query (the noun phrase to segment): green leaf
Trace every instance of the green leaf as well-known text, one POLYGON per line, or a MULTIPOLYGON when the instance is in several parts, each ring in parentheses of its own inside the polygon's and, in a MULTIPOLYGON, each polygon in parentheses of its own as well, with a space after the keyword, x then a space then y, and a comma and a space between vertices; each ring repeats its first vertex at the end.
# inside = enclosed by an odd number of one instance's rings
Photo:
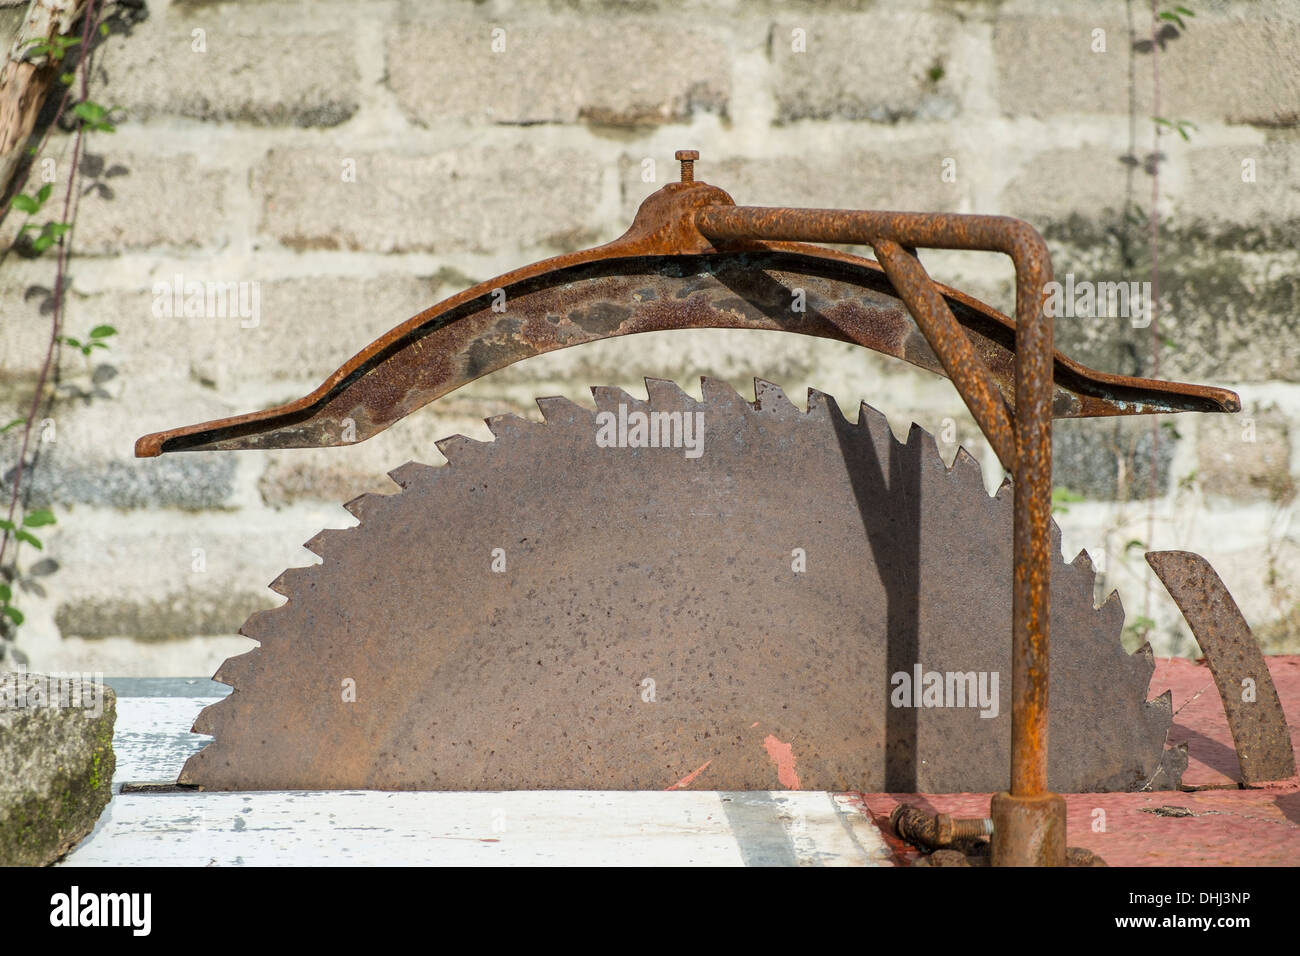
POLYGON ((15 538, 20 541, 26 541, 38 550, 44 550, 40 540, 29 532, 20 529, 15 532, 15 538))
POLYGON ((102 37, 106 37, 109 36, 110 31, 107 23, 101 23, 99 26, 99 32, 102 37))
POLYGON ((1125 553, 1127 553, 1135 548, 1145 550, 1146 546, 1144 542, 1138 539, 1130 539, 1125 545, 1125 553))
POLYGON ((38 212, 40 208, 40 203, 32 197, 20 193, 12 198, 11 205, 20 211, 30 214, 34 214, 38 212))
POLYGON ((56 524, 56 519, 53 513, 50 509, 39 509, 26 513, 22 522, 25 527, 36 527, 56 524))
POLYGON ((99 325, 92 329, 89 334, 91 339, 105 338, 117 334, 117 330, 112 325, 99 325))
POLYGON ((39 253, 46 251, 53 243, 55 239, 47 234, 43 234, 33 241, 33 249, 39 253))
POLYGON ((36 197, 39 203, 43 204, 49 197, 52 191, 52 184, 46 182, 38 192, 36 197))
POLYGON ((2 608, 3 613, 11 619, 16 626, 20 626, 24 620, 23 614, 16 608, 7 605, 2 608))
POLYGON ((0 602, 8 603, 12 597, 12 592, 8 584, 0 582, 0 602))
POLYGON ((1193 11, 1186 7, 1181 5, 1174 8, 1176 11, 1188 17, 1195 17, 1196 15, 1193 11))
POLYGON ((0 530, 9 531, 11 532, 16 530, 16 526, 14 522, 6 519, 0 519, 0 530))
POLYGON ((106 117, 107 112, 102 105, 89 101, 82 101, 74 104, 73 111, 74 115, 88 123, 95 124, 103 122, 106 117))
POLYGON ((81 348, 82 344, 78 339, 70 336, 64 336, 60 338, 62 342, 74 348, 81 348))
POLYGON ((0 427, 0 435, 24 423, 25 419, 21 418, 17 418, 0 427))
POLYGON ((75 81, 75 74, 66 72, 61 74, 59 78, 62 84, 69 86, 75 81))

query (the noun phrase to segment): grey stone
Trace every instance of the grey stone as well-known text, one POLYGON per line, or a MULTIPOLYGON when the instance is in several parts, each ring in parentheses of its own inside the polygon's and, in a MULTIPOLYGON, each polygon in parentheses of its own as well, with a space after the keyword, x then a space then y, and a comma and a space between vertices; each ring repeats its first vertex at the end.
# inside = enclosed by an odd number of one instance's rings
POLYGON ((129 120, 143 120, 164 114, 208 121, 236 121, 269 126, 330 127, 347 121, 359 108, 359 70, 352 32, 313 33, 297 29, 284 33, 305 11, 293 4, 242 5, 238 17, 203 12, 182 16, 171 14, 153 15, 130 34, 105 43, 97 67, 108 78, 102 88, 101 100, 123 106, 129 120), (203 30, 204 52, 197 51, 194 30, 203 30))
POLYGON ((1290 472, 1291 444, 1289 421, 1277 407, 1246 410, 1234 416, 1208 416, 1199 422, 1198 444, 1198 479, 1206 492, 1236 499, 1285 503, 1295 497, 1295 482, 1290 472))
POLYGON ((111 797, 115 760, 112 744, 116 697, 103 683, 23 673, 0 673, 0 866, 36 866, 54 863, 90 832, 111 797))
MULTIPOLYGON (((48 507, 74 503, 130 509, 167 507, 194 510, 224 507, 232 496, 236 469, 233 456, 216 452, 169 456, 147 461, 110 459, 95 461, 47 447, 35 467, 25 471, 23 482, 29 507, 48 507)), ((13 479, 13 468, 4 475, 4 486, 9 490, 13 479)))
MULTIPOLYGON (((79 200, 76 217, 75 248, 79 255, 114 256, 126 251, 160 246, 189 249, 218 249, 229 240, 229 225, 224 215, 229 181, 228 172, 205 165, 195 154, 164 155, 154 152, 124 152, 111 143, 106 149, 105 160, 109 168, 120 167, 122 173, 104 181, 111 184, 110 196, 91 188, 79 200)), ((59 136, 46 145, 46 156, 70 155, 71 145, 59 136)), ((11 241, 23 217, 10 216, 0 231, 0 240, 11 241)), ((53 277, 53 260, 50 252, 43 259, 53 277)))
MULTIPOLYGON (((1066 113, 1101 113, 1127 115, 1131 108, 1145 121, 1152 115, 1153 85, 1149 15, 1135 17, 1137 53, 1133 80, 1129 76, 1131 39, 1122 9, 1099 10, 1091 17, 1073 9, 1066 13, 1045 10, 1041 15, 998 16, 992 21, 998 103, 1004 111, 1044 116, 1066 113), (1105 52, 1094 52, 1094 30, 1105 30, 1105 52)), ((1274 12, 1257 10, 1246 21, 1205 13, 1189 21, 1185 33, 1170 25, 1163 28, 1159 62, 1161 114, 1172 119, 1276 127, 1294 126, 1300 113, 1300 21, 1274 12)))
MULTIPOLYGON (((225 315, 155 315, 152 285, 129 291, 75 297, 69 306, 68 328, 81 330, 99 322, 111 323, 120 330, 105 355, 132 381, 157 381, 169 391, 191 381, 226 396, 250 384, 286 383, 294 398, 315 386, 372 340, 452 292, 441 280, 394 273, 360 277, 335 275, 260 281, 201 262, 183 270, 181 287, 190 282, 211 283, 256 282, 258 307, 255 319, 241 317, 238 310, 227 309, 225 315)), ((177 284, 173 274, 157 277, 170 290, 177 284)), ((245 304, 252 305, 251 285, 245 295, 245 304)))
POLYGON ((676 29, 661 17, 615 16, 591 17, 577 23, 570 17, 492 16, 440 18, 431 23, 424 5, 411 5, 387 34, 388 82, 403 110, 415 121, 426 125, 449 119, 506 124, 569 123, 579 122, 631 128, 687 121, 697 110, 725 115, 730 93, 730 47, 707 22, 694 22, 688 30, 676 29), (494 30, 497 43, 505 47, 494 53, 494 30))
POLYGON ((206 635, 227 635, 236 633, 252 613, 275 606, 268 593, 260 590, 223 593, 193 589, 153 599, 91 598, 71 600, 59 604, 55 612, 55 622, 62 636, 83 638, 128 637, 141 641, 157 641, 206 635))
POLYGON ((512 147, 451 149, 418 156, 389 151, 337 153, 321 149, 274 149, 255 171, 254 192, 263 198, 262 228, 288 247, 301 250, 337 249, 391 252, 465 250, 489 254, 503 247, 539 247, 559 253, 592 244, 599 236, 593 220, 601 197, 602 173, 599 162, 579 150, 543 150, 522 145, 512 147), (343 182, 341 160, 356 159, 356 182, 343 182))
MULTIPOLYGON (((1134 418, 1057 420, 1053 426, 1053 486, 1096 500, 1139 500, 1148 498, 1152 443, 1151 418, 1134 418)), ((1155 494, 1162 497, 1168 490, 1169 471, 1177 442, 1182 439, 1173 430, 1161 427, 1157 444, 1155 494)))
POLYGON ((903 120, 950 120, 960 111, 960 93, 951 73, 956 19, 923 12, 872 12, 858 16, 828 17, 813 15, 796 19, 786 15, 771 28, 769 50, 776 72, 773 86, 779 122, 831 118, 893 123, 903 120))

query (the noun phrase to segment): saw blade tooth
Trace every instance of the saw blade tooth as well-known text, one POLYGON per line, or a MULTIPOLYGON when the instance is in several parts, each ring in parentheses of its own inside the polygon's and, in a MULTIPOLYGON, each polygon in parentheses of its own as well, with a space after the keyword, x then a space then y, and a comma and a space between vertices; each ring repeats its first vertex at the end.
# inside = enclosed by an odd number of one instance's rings
POLYGON ((411 460, 387 472, 388 477, 392 479, 398 486, 404 489, 415 483, 423 483, 431 480, 437 475, 439 468, 411 460))
POLYGON ((910 447, 917 445, 923 453, 927 453, 932 462, 937 462, 947 470, 943 464, 941 455, 936 441, 930 433, 917 423, 912 422, 909 429, 906 445, 910 447))
POLYGON ((388 504, 393 496, 374 493, 365 493, 342 505, 345 509, 360 521, 364 521, 369 516, 373 515, 381 508, 388 504))
MULTIPOLYGON (((218 737, 226 715, 224 712, 230 707, 234 697, 233 692, 222 699, 204 708, 196 717, 191 729, 192 733, 218 737)), ((188 782, 182 777, 181 782, 188 782)))
POLYGON ((1166 723, 1172 720, 1173 713, 1172 700, 1172 689, 1167 689, 1161 694, 1152 700, 1144 702, 1149 716, 1157 715, 1162 723, 1166 723))
POLYGON ((506 413, 485 418, 484 422, 495 439, 510 438, 516 437, 529 427, 533 427, 539 424, 512 413, 506 413))
POLYGON ((466 453, 478 449, 488 448, 493 443, 477 441, 461 434, 456 434, 436 441, 435 444, 439 451, 447 460, 450 465, 466 453))
POLYGON ((274 616, 282 607, 277 607, 257 611, 251 614, 240 627, 236 633, 262 643, 266 638, 274 636, 276 629, 275 624, 278 618, 274 616))
POLYGON ((1077 570, 1086 572, 1095 576, 1095 566, 1089 554, 1086 549, 1081 549, 1074 559, 1069 563, 1077 570))
POLYGON ((1121 598, 1117 589, 1112 589, 1102 604, 1097 610, 1107 619, 1105 626, 1108 632, 1122 633, 1125 616, 1121 598))
POLYGON ((587 424, 594 421, 594 412, 562 396, 553 396, 534 399, 547 425, 567 425, 577 423, 587 424))
POLYGON ((246 653, 230 657, 223 662, 214 675, 212 679, 217 682, 236 688, 243 686, 245 678, 256 670, 256 662, 254 657, 256 649, 246 653))
POLYGON ((593 396, 597 411, 617 412, 619 407, 624 406, 629 410, 645 408, 646 400, 636 398, 618 386, 591 386, 590 390, 593 396))
POLYGON ((338 545, 340 538, 348 533, 352 529, 326 529, 319 532, 302 545, 306 549, 319 557, 324 558, 328 550, 338 545))
POLYGON ((894 437, 886 415, 878 409, 862 400, 859 408, 858 427, 867 429, 878 435, 894 437))
POLYGON ((301 589, 303 581, 320 565, 313 565, 306 567, 299 567, 286 569, 275 579, 268 586, 271 590, 288 598, 292 598, 294 591, 301 589))
POLYGON ((722 379, 703 375, 700 379, 702 397, 705 404, 719 409, 738 408, 742 405, 752 407, 728 382, 722 379))
POLYGON ((846 421, 845 417, 833 396, 811 387, 807 390, 807 407, 809 416, 818 420, 825 420, 846 421))
POLYGON ((950 471, 953 475, 962 479, 969 484, 976 482, 987 498, 987 491, 984 485, 982 468, 977 460, 962 446, 958 446, 950 471))
POLYGON ((1013 487, 1010 478, 1004 476, 1003 480, 994 496, 995 500, 1011 502, 1014 494, 1013 487))
POLYGON ((1147 666, 1149 670, 1146 676, 1149 677, 1155 666, 1153 649, 1149 641, 1145 641, 1142 645, 1133 651, 1130 657, 1144 662, 1147 666))
POLYGON ((688 410, 698 404, 695 399, 691 396, 675 382, 671 380, 646 376, 644 380, 650 404, 659 410, 688 410))
POLYGON ((799 411, 786 395, 782 388, 776 384, 756 377, 754 380, 755 404, 758 411, 782 412, 787 414, 795 413, 799 411))

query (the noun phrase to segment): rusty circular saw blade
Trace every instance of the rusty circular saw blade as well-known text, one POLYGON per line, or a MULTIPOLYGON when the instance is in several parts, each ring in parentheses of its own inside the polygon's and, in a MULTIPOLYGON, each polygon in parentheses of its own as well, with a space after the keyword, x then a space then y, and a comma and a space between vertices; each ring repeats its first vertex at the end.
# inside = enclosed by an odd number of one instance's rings
MULTIPOLYGON (((751 404, 722 382, 704 379, 699 402, 668 381, 647 380, 648 400, 610 388, 594 388, 596 411, 562 399, 538 399, 544 422, 508 416, 487 420, 496 439, 481 443, 457 436, 439 443, 449 465, 407 464, 391 473, 401 492, 363 496, 348 505, 361 523, 308 541, 322 563, 287 571, 272 585, 288 603, 250 618, 241 631, 261 646, 227 661, 216 674, 234 693, 203 711, 194 728, 216 740, 186 763, 179 782, 211 789, 663 789, 678 785, 717 790, 996 791, 1008 786, 1011 707, 1012 504, 1009 484, 990 497, 977 463, 962 450, 946 468, 931 437, 918 427, 900 444, 882 414, 863 404, 857 423, 846 420, 830 397, 811 391, 806 412, 761 380, 751 404), (958 679, 943 682, 942 706, 899 706, 902 683, 920 669, 922 691, 931 674, 973 674, 991 706, 955 706, 958 679), (663 447, 616 447, 619 417, 635 428, 636 413, 662 413, 703 426, 698 452, 668 416, 663 447), (596 438, 612 414, 616 448, 596 438)), ((1124 618, 1117 595, 1095 608, 1093 571, 1086 555, 1065 564, 1053 524, 1050 785, 1058 792, 1135 789, 1157 776, 1171 714, 1169 699, 1145 700, 1153 663, 1148 647, 1130 656, 1119 643, 1124 618)))

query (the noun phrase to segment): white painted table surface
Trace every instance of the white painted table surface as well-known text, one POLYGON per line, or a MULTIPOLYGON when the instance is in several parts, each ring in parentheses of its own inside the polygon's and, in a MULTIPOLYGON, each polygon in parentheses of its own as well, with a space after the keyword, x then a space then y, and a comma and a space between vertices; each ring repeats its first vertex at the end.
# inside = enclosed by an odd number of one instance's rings
POLYGON ((366 865, 568 865, 613 866, 703 865, 889 866, 890 854, 877 829, 850 796, 822 792, 610 791, 408 792, 361 791, 120 793, 122 782, 174 782, 183 762, 212 738, 188 732, 198 711, 229 689, 201 679, 109 680, 119 694, 114 744, 117 760, 113 798, 93 832, 64 859, 64 866, 366 865))

